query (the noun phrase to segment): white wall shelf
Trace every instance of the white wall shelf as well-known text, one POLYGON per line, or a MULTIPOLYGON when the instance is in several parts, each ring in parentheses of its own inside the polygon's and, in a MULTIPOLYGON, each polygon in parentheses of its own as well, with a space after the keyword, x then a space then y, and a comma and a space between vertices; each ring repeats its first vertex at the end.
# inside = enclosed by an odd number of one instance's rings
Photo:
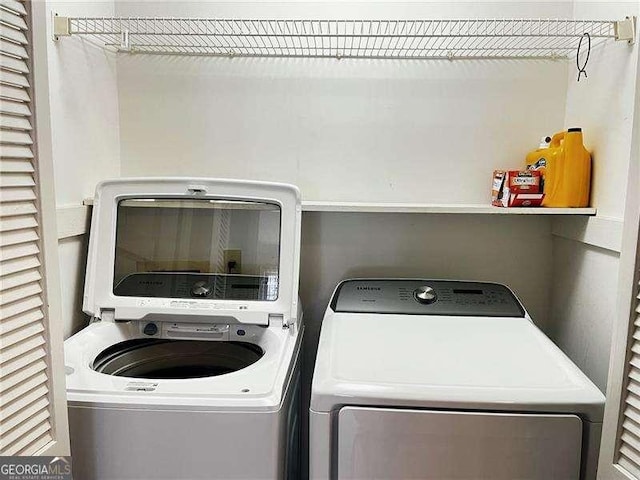
MULTIPOLYGON (((302 210, 312 212, 349 212, 372 213, 415 213, 448 214, 461 214, 536 215, 571 215, 594 216, 598 211, 594 208, 508 208, 496 207, 485 204, 433 204, 411 203, 381 203, 357 202, 302 201, 302 210)), ((83 206, 93 206, 93 199, 88 198, 83 201, 83 206)))
POLYGON ((623 40, 632 43, 635 39, 635 18, 620 20, 520 19, 413 20, 323 20, 177 18, 53 17, 54 38, 72 35, 92 39, 117 52, 244 57, 320 57, 343 58, 400 59, 537 58, 563 58, 575 55, 580 38, 588 32, 593 46, 608 39, 623 40))
POLYGON ((405 203, 375 203, 339 202, 303 201, 303 211, 328 212, 399 213, 455 214, 537 215, 580 215, 593 216, 598 211, 594 208, 504 208, 483 204, 427 204, 405 203))

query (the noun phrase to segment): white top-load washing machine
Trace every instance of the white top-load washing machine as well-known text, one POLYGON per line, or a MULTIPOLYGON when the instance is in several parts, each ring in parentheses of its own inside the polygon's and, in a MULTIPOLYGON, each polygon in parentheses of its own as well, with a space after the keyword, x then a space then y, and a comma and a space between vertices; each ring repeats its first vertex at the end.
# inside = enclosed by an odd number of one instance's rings
POLYGON ((511 290, 500 284, 416 279, 361 279, 342 282, 335 291, 323 321, 312 386, 310 421, 310 480, 345 479, 567 480, 594 479, 605 397, 571 361, 535 325, 511 290))
POLYGON ((298 190, 290 185, 228 180, 169 178, 108 180, 97 187, 91 229, 83 308, 91 318, 90 325, 64 342, 74 477, 82 480, 169 479, 298 479, 299 451, 299 356, 303 330, 298 288, 301 201, 298 190))

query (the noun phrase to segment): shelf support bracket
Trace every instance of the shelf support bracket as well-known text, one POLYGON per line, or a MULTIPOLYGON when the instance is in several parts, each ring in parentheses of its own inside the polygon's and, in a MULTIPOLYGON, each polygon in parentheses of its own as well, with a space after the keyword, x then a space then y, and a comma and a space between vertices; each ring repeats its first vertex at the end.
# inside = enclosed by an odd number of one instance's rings
POLYGON ((53 39, 58 40, 62 36, 71 36, 71 23, 69 17, 64 17, 60 16, 56 13, 52 13, 52 25, 53 39))
POLYGON ((616 41, 627 41, 630 45, 635 43, 636 21, 637 17, 633 16, 631 17, 627 17, 623 20, 614 22, 614 26, 615 36, 616 41))
POLYGON ((120 50, 126 51, 130 51, 131 49, 129 30, 126 29, 122 31, 121 35, 121 39, 120 50))

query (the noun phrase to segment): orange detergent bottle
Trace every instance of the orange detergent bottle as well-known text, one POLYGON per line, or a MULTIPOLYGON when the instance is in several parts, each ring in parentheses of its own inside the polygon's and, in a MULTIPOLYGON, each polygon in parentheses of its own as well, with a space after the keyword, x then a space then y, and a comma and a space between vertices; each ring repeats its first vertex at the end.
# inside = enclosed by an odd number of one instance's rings
POLYGON ((538 170, 543 174, 545 196, 542 205, 546 207, 587 207, 589 202, 591 175, 591 158, 589 152, 584 148, 581 128, 571 128, 566 131, 557 133, 552 137, 548 149, 541 148, 527 155, 527 169, 538 170))

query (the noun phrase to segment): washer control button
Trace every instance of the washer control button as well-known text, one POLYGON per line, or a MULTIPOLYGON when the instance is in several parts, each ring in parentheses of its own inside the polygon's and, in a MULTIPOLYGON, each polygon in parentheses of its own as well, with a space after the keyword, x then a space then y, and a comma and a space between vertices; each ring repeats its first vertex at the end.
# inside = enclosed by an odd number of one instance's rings
POLYGON ((422 286, 414 290, 413 294, 416 301, 422 304, 429 304, 433 303, 437 300, 437 296, 436 292, 432 287, 428 286, 422 286))
POLYGON ((198 297, 207 297, 211 293, 212 289, 211 285, 207 284, 207 282, 203 281, 199 281, 194 283, 191 289, 191 295, 198 297))
POLYGON ((143 329, 143 333, 150 336, 156 335, 158 331, 158 326, 154 323, 147 323, 143 329))

